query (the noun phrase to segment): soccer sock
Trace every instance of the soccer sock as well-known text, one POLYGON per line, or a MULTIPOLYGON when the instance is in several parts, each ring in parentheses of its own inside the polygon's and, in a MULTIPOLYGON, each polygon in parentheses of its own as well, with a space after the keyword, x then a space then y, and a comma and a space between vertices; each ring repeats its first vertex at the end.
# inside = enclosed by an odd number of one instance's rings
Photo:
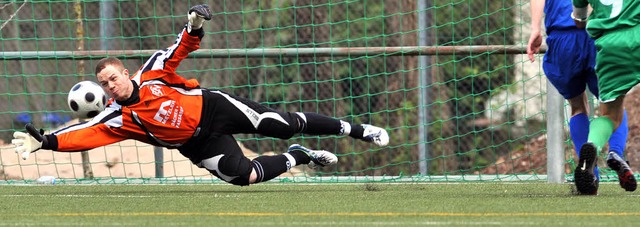
POLYGON ((623 117, 620 126, 614 131, 609 140, 609 150, 612 151, 616 152, 620 157, 624 157, 623 153, 626 146, 626 144, 628 133, 627 116, 627 112, 628 111, 624 110, 623 117))
POLYGON ((596 147, 597 153, 599 153, 602 148, 612 135, 614 128, 614 124, 612 120, 605 116, 601 116, 594 119, 591 123, 589 129, 588 141, 593 143, 596 147))
MULTIPOLYGON (((575 150, 578 158, 580 155, 580 150, 583 144, 587 142, 587 140, 589 133, 589 119, 586 113, 581 113, 574 116, 569 119, 569 126, 571 139, 574 145, 575 150)), ((599 169, 597 166, 594 168, 594 172, 597 178, 600 179, 599 173, 599 169)))
POLYGON ((351 124, 351 132, 349 133, 349 137, 350 136, 357 139, 363 139, 364 129, 364 128, 362 125, 358 124, 359 125, 351 124))
POLYGON ((352 128, 350 123, 346 122, 341 120, 341 122, 340 120, 341 126, 340 135, 349 135, 351 132, 351 128, 352 128))
MULTIPOLYGON (((589 132, 588 141, 592 142, 596 147, 596 151, 598 155, 607 141, 608 141, 612 134, 614 130, 614 124, 612 120, 607 117, 603 116, 596 118, 591 122, 589 132)), ((599 170, 596 165, 594 172, 597 178, 600 179, 599 170)))
POLYGON ((307 113, 309 112, 301 113, 298 112, 297 114, 299 118, 299 125, 307 125, 299 132, 314 135, 340 135, 341 129, 341 121, 330 117, 314 113, 307 113))
POLYGON ((289 170, 292 166, 290 160, 286 156, 281 154, 282 155, 266 156, 260 156, 252 160, 253 167, 256 171, 257 175, 257 179, 255 183, 264 182, 268 181, 272 179, 289 170))
POLYGON ((306 164, 310 163, 311 159, 309 156, 309 155, 302 151, 298 150, 292 150, 284 154, 286 156, 291 159, 295 159, 294 160, 292 163, 291 161, 293 167, 299 164, 306 164))
POLYGON ((586 113, 581 113, 574 116, 569 119, 569 126, 571 139, 575 147, 576 153, 579 158, 579 153, 581 148, 583 144, 587 142, 588 134, 589 136, 589 119, 586 113))

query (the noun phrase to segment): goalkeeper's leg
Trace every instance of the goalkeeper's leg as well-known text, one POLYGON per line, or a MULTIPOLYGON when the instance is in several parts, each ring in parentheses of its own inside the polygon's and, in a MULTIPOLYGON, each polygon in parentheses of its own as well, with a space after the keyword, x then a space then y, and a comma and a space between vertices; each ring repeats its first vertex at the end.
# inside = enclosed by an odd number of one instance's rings
POLYGON ((301 133, 313 135, 347 135, 354 138, 373 143, 379 146, 386 146, 390 140, 388 134, 385 129, 371 125, 363 124, 353 124, 340 120, 319 114, 304 112, 297 112, 293 113, 289 112, 284 113, 280 112, 266 112, 261 114, 261 120, 257 127, 257 132, 264 135, 284 139, 290 138, 296 133, 301 133))
POLYGON ((291 168, 298 165, 307 164, 312 168, 320 166, 327 166, 336 164, 338 159, 336 155, 330 152, 321 150, 312 150, 297 144, 292 145, 289 149, 287 153, 270 156, 260 156, 252 160, 244 156, 240 148, 232 135, 221 135, 221 136, 207 140, 207 144, 203 146, 205 150, 201 152, 211 153, 211 157, 196 163, 198 167, 207 169, 211 173, 220 179, 231 184, 243 186, 268 181, 286 172, 291 168))
POLYGON ((262 135, 283 139, 288 139, 297 133, 301 133, 313 135, 346 135, 382 146, 388 145, 389 137, 385 129, 371 125, 363 124, 353 124, 316 113, 300 112, 285 112, 277 111, 248 99, 232 95, 219 91, 212 91, 215 109, 215 124, 223 124, 222 128, 223 132, 232 134, 239 133, 258 133, 262 135))

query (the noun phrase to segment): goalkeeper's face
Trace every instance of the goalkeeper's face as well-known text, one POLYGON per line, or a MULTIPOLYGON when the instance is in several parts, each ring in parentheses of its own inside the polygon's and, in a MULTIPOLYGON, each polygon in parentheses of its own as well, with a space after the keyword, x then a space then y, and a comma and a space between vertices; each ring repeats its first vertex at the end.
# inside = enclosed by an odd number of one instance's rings
POLYGON ((96 75, 99 83, 105 92, 112 98, 118 101, 124 101, 128 99, 131 95, 133 91, 133 87, 132 83, 129 79, 129 74, 127 69, 121 69, 112 65, 108 65, 96 75))

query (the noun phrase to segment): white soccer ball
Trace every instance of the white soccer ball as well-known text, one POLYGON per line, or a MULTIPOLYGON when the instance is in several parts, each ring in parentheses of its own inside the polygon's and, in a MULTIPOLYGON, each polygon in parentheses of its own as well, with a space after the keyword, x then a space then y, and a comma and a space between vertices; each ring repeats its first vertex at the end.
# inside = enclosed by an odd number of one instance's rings
POLYGON ((81 119, 86 118, 93 118, 105 109, 106 104, 107 100, 107 96, 103 90, 97 83, 90 81, 81 81, 73 86, 69 92, 68 97, 68 105, 71 110, 81 119))

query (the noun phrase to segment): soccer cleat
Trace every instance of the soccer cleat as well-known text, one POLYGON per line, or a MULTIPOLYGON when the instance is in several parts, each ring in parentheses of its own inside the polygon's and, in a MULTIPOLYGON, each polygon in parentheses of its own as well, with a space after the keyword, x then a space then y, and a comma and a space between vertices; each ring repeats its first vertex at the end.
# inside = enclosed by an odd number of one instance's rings
POLYGON ((296 150, 301 151, 308 155, 311 160, 308 165, 308 167, 314 169, 318 167, 318 166, 323 167, 337 164, 338 159, 336 155, 330 152, 322 150, 312 150, 298 144, 293 144, 288 148, 288 152, 296 150))
POLYGON ((585 195, 597 195, 597 191, 599 186, 599 181, 594 173, 594 168, 596 164, 597 158, 597 149, 593 143, 587 142, 581 147, 579 161, 577 166, 574 172, 574 182, 579 193, 585 195))
POLYGON ((389 136, 386 130, 382 128, 371 125, 365 124, 363 124, 364 131, 363 135, 363 139, 364 141, 371 142, 379 146, 386 146, 389 142, 389 136))
POLYGON ((631 192, 636 190, 637 186, 637 182, 630 167, 627 162, 622 159, 619 155, 614 152, 609 152, 607 159, 607 165, 613 170, 617 173, 619 181, 620 186, 627 191, 631 192))

